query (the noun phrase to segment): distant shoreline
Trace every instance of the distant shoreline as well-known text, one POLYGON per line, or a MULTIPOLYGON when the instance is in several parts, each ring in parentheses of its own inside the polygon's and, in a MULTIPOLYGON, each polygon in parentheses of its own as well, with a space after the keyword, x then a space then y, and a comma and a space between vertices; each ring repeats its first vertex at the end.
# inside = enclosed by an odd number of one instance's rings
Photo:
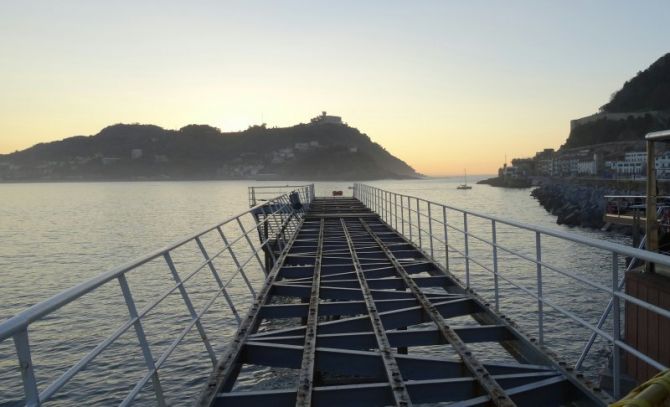
POLYGON ((107 182, 111 183, 132 182, 198 182, 205 181, 209 182, 216 181, 237 181, 260 182, 277 182, 292 181, 315 182, 361 182, 372 181, 395 180, 417 180, 428 179, 431 177, 399 177, 377 178, 360 178, 352 179, 324 178, 310 179, 289 177, 287 178, 264 179, 246 178, 174 178, 170 179, 162 178, 154 178, 138 179, 134 178, 102 179, 36 179, 14 180, 0 180, 0 184, 24 184, 47 183, 92 183, 107 182))

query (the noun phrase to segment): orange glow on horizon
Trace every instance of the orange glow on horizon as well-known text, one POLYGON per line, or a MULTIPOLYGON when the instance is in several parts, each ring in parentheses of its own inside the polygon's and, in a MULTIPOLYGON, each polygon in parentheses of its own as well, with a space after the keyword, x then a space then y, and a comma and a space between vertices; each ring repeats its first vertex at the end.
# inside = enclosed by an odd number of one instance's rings
POLYGON ((185 3, 140 3, 123 0, 110 4, 77 0, 57 5, 46 1, 38 8, 17 0, 0 2, 0 33, 3 62, 0 66, 0 154, 75 135, 91 135, 114 123, 148 123, 173 130, 190 124, 209 124, 227 131, 241 130, 253 124, 284 127, 307 121, 322 110, 338 116, 425 175, 460 175, 466 167, 469 174, 494 174, 505 158, 528 157, 545 148, 558 148, 569 135, 569 120, 594 113, 628 79, 667 52, 667 4, 653 1, 644 8, 598 0, 575 7, 558 2, 488 3, 426 1, 421 3, 383 2, 344 2, 310 5, 290 0, 280 3, 214 2, 195 7, 185 3), (605 13, 608 18, 591 18, 605 13))

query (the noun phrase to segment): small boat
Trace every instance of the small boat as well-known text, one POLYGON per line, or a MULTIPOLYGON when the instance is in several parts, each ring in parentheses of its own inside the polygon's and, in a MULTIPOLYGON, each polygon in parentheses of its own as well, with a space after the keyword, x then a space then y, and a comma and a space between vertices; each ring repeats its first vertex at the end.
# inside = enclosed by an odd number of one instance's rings
POLYGON ((467 190, 472 189, 472 186, 469 186, 467 183, 467 174, 465 170, 464 171, 464 183, 459 185, 457 188, 457 189, 462 190, 467 190))

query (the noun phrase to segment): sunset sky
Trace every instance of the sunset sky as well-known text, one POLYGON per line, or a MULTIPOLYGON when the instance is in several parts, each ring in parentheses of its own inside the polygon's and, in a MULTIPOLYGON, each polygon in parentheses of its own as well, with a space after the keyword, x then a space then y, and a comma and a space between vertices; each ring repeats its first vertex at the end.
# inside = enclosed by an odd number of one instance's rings
POLYGON ((569 120, 596 112, 623 83, 670 50, 670 1, 317 1, 1 1, 0 8, 0 153, 7 153, 42 142, 83 134, 94 134, 109 124, 139 122, 175 129, 193 123, 214 125, 225 131, 240 130, 263 121, 270 126, 287 126, 307 121, 323 110, 339 115, 419 171, 431 175, 460 174, 466 166, 470 174, 493 173, 507 158, 528 156, 543 148, 560 146, 569 133, 569 120))

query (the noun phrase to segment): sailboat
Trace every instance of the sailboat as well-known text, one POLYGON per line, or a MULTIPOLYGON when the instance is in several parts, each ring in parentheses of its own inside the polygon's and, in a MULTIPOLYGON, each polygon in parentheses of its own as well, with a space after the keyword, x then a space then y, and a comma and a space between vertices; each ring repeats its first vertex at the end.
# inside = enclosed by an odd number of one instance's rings
POLYGON ((458 186, 457 189, 461 190, 465 190, 472 189, 472 186, 469 186, 467 183, 467 173, 464 169, 464 183, 458 186))

